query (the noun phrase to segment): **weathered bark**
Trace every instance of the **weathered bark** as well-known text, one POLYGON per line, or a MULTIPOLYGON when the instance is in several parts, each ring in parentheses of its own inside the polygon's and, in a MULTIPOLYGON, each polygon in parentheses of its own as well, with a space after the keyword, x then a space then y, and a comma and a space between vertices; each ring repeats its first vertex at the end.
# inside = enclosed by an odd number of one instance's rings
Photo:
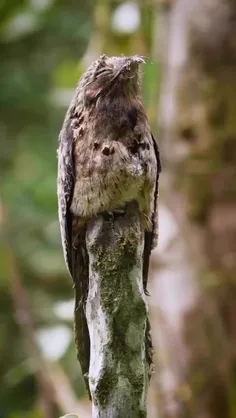
POLYGON ((93 418, 122 418, 126 416, 135 418, 146 417, 146 400, 148 385, 148 366, 146 340, 148 323, 147 306, 143 289, 142 276, 142 261, 144 234, 137 206, 129 203, 126 213, 120 216, 115 215, 106 221, 103 216, 99 216, 88 229, 86 238, 89 260, 90 278, 88 296, 86 304, 86 315, 88 323, 91 343, 91 356, 89 374, 89 382, 93 404, 93 418))
MULTIPOLYGON (((184 366, 178 368, 177 384, 172 393, 165 397, 163 412, 164 417, 186 417, 229 418, 235 415, 235 391, 236 383, 235 364, 236 358, 235 349, 236 333, 234 324, 236 300, 235 294, 236 260, 236 190, 235 186, 236 170, 236 120, 235 116, 236 102, 235 94, 236 88, 236 3, 232 0, 223 1, 217 0, 176 0, 171 8, 165 10, 165 22, 168 39, 165 45, 163 68, 164 68, 163 83, 160 106, 160 122, 163 144, 168 189, 165 198, 175 217, 188 247, 188 257, 201 290, 192 301, 191 308, 182 315, 181 338, 186 350, 184 366), (175 413, 169 406, 172 402, 176 404, 175 413)), ((176 351, 175 364, 179 364, 178 350, 176 351)))

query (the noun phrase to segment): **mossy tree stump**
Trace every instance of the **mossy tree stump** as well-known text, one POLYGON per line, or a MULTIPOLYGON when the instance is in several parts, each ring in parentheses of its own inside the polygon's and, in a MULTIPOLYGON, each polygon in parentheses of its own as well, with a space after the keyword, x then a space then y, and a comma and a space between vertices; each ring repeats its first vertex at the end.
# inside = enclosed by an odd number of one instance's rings
POLYGON ((89 287, 86 305, 86 315, 90 334, 91 352, 89 375, 89 383, 93 405, 93 418, 99 417, 106 418, 122 418, 126 416, 130 418, 146 417, 146 400, 149 376, 149 370, 146 339, 148 324, 148 315, 142 279, 142 262, 144 239, 144 233, 137 205, 130 203, 127 207, 126 212, 120 215, 109 215, 105 219, 101 214, 89 227, 87 233, 86 240, 89 257, 89 287))

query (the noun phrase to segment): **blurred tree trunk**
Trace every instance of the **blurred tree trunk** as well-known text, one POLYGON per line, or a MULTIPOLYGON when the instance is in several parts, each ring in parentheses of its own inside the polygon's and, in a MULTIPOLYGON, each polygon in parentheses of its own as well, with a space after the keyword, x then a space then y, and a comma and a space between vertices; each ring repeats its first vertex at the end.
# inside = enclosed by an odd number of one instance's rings
MULTIPOLYGON (((236 4, 234 0, 177 0, 172 2, 162 1, 162 49, 161 53, 163 78, 159 113, 164 164, 164 199, 176 220, 182 238, 185 242, 186 263, 191 265, 196 284, 191 276, 192 287, 196 286, 190 307, 182 313, 179 339, 182 345, 182 352, 169 346, 173 361, 178 367, 176 380, 169 391, 163 381, 159 381, 163 397, 161 417, 171 417, 232 418, 236 416, 236 284, 236 126, 236 4), (184 361, 180 362, 182 354, 184 361)), ((167 365, 161 364, 160 369, 168 369, 167 365)), ((178 291, 185 294, 185 287, 178 291)))

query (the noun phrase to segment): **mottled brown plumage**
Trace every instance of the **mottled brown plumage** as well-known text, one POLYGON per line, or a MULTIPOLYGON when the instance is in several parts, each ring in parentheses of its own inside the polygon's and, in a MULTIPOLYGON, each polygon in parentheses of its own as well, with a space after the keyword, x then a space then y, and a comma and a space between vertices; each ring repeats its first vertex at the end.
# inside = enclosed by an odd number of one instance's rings
POLYGON ((78 356, 84 375, 88 373, 90 355, 89 350, 89 337, 87 325, 84 313, 84 306, 89 277, 88 272, 88 257, 85 240, 85 233, 89 221, 98 214, 112 212, 124 207, 126 203, 133 200, 138 201, 145 231, 145 240, 143 260, 143 276, 144 290, 146 290, 150 251, 156 244, 158 228, 157 212, 158 180, 160 169, 160 162, 158 148, 150 129, 146 115, 139 97, 139 64, 145 61, 140 56, 126 57, 108 57, 104 55, 90 66, 79 82, 73 99, 66 116, 59 140, 58 160, 58 185, 59 215, 63 247, 67 265, 74 282, 76 295, 75 322, 78 356))

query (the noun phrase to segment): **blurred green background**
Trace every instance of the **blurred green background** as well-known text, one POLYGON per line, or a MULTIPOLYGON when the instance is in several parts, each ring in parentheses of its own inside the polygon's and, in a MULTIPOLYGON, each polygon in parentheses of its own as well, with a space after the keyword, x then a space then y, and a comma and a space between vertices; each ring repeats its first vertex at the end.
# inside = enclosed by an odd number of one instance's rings
POLYGON ((155 353, 154 360, 156 367, 148 397, 148 418, 236 418, 236 286, 236 181, 236 5, 235 0, 142 0, 136 1, 102 0, 0 0, 0 418, 57 418, 69 412, 77 412, 81 418, 91 418, 91 412, 75 350, 73 335, 73 288, 64 263, 59 232, 56 191, 58 134, 78 80, 90 63, 100 55, 140 54, 145 56, 147 62, 143 69, 142 96, 152 129, 160 144, 163 169, 160 184, 160 240, 158 248, 152 254, 149 285, 150 316, 155 353))
MULTIPOLYGON (((1 0, 0 5, 0 187, 1 198, 0 217, 1 222, 0 279, 0 418, 33 418, 56 416, 66 412, 49 384, 49 393, 45 393, 48 382, 42 382, 41 369, 51 363, 60 367, 60 373, 65 373, 70 389, 79 397, 86 396, 78 363, 76 359, 72 328, 73 310, 73 296, 72 283, 65 268, 58 227, 56 186, 57 166, 56 151, 59 132, 76 83, 87 66, 103 52, 113 55, 139 53, 149 54, 152 41, 152 22, 154 9, 150 7, 139 9, 134 3, 125 11, 119 9, 122 2, 105 2, 69 0, 1 0), (127 21, 124 28, 118 26, 121 18, 116 13, 123 13, 127 21), (35 352, 35 346, 39 347, 40 353, 35 352)), ((144 92, 147 103, 156 98, 152 91, 157 81, 154 66, 147 65, 144 92)), ((54 366, 46 380, 53 380, 60 386, 54 366)))

